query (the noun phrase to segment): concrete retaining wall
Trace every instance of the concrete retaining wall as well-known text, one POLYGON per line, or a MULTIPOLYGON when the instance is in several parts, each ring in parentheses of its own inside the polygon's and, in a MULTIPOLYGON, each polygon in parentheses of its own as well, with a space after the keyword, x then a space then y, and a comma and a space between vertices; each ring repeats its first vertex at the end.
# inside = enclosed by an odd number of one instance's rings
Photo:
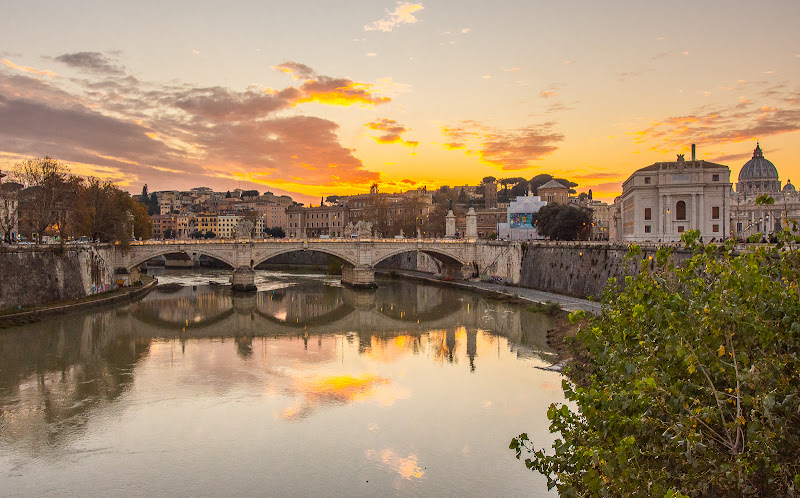
POLYGON ((83 297, 113 289, 117 283, 113 268, 108 267, 106 261, 113 261, 113 247, 94 247, 88 246, 43 246, 0 246, 0 309, 34 306, 83 297))

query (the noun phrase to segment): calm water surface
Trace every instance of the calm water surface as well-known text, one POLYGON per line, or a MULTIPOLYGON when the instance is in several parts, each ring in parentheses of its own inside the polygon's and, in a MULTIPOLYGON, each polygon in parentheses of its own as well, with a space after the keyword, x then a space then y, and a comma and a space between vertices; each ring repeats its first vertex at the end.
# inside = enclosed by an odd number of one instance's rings
POLYGON ((225 286, 226 272, 164 273, 158 281, 183 284, 178 288, 159 288, 137 303, 50 319, 23 327, 0 330, 0 495, 320 495, 546 495, 546 481, 516 460, 507 446, 514 435, 527 431, 540 447, 552 442, 545 411, 552 401, 563 401, 560 374, 537 369, 555 361, 544 340, 550 319, 463 291, 382 279, 376 291, 352 291, 327 276, 258 272, 258 294, 234 295, 225 286))

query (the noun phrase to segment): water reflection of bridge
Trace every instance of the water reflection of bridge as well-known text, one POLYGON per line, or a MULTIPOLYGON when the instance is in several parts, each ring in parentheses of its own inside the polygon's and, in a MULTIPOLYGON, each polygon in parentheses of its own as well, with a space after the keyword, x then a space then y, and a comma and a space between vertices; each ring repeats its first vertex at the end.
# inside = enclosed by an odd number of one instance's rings
POLYGON ((547 350, 543 334, 550 325, 548 320, 525 320, 526 314, 511 311, 509 307, 497 302, 445 288, 411 284, 401 281, 387 281, 374 292, 363 292, 347 288, 331 287, 318 282, 307 282, 276 290, 251 294, 237 294, 211 287, 184 288, 173 294, 154 294, 130 307, 131 332, 137 336, 158 337, 253 337, 357 332, 361 335, 418 335, 433 330, 445 330, 458 328, 477 329, 504 336, 517 343, 534 342, 529 345, 538 350, 547 350))
POLYGON ((330 343, 332 334, 343 335, 349 343, 357 342, 359 354, 373 354, 390 344, 414 355, 427 343, 434 360, 453 362, 456 349, 465 353, 473 370, 480 336, 505 336, 517 354, 537 356, 546 361, 554 359, 545 343, 545 330, 552 325, 544 316, 541 320, 515 307, 451 289, 388 280, 371 293, 310 282, 258 294, 239 295, 221 287, 184 287, 172 292, 155 291, 139 302, 89 313, 76 313, 0 333, 0 425, 7 436, 35 447, 61 443, 87 422, 90 412, 123 395, 132 385, 136 366, 150 354, 155 339, 177 339, 183 344, 192 339, 234 339, 239 356, 250 356, 255 337, 301 340, 308 346, 309 342, 330 343))

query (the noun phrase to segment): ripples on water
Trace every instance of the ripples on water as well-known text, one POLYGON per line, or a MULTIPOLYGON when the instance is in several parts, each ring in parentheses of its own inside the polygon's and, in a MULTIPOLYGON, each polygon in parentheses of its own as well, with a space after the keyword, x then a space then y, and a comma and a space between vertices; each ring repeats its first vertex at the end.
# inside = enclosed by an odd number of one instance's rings
POLYGON ((559 374, 537 369, 555 360, 544 339, 550 320, 506 304, 456 290, 383 279, 376 291, 353 291, 330 276, 257 271, 258 293, 235 295, 225 286, 229 275, 226 271, 166 272, 158 282, 182 284, 155 290, 141 301, 114 308, 72 314, 0 332, 0 495, 298 494, 303 495, 533 495, 546 493, 545 479, 526 470, 507 447, 512 436, 527 431, 540 446, 550 446, 546 406, 562 399, 559 374))

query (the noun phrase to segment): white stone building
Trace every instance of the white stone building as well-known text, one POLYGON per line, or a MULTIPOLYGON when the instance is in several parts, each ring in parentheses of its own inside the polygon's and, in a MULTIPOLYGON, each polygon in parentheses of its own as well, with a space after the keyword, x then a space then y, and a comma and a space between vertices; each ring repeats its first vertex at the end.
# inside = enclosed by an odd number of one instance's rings
POLYGON ((623 194, 614 201, 619 211, 615 214, 611 231, 621 242, 679 242, 682 233, 691 230, 699 230, 704 241, 717 240, 728 236, 730 229, 729 225, 731 194, 730 170, 727 166, 702 160, 696 160, 692 145, 692 161, 685 161, 681 153, 675 162, 659 162, 636 171, 623 184, 623 194))
POLYGON ((498 238, 502 240, 529 240, 542 239, 537 230, 533 225, 534 215, 548 203, 542 200, 539 196, 517 196, 515 201, 511 202, 507 210, 507 223, 498 223, 498 238))

